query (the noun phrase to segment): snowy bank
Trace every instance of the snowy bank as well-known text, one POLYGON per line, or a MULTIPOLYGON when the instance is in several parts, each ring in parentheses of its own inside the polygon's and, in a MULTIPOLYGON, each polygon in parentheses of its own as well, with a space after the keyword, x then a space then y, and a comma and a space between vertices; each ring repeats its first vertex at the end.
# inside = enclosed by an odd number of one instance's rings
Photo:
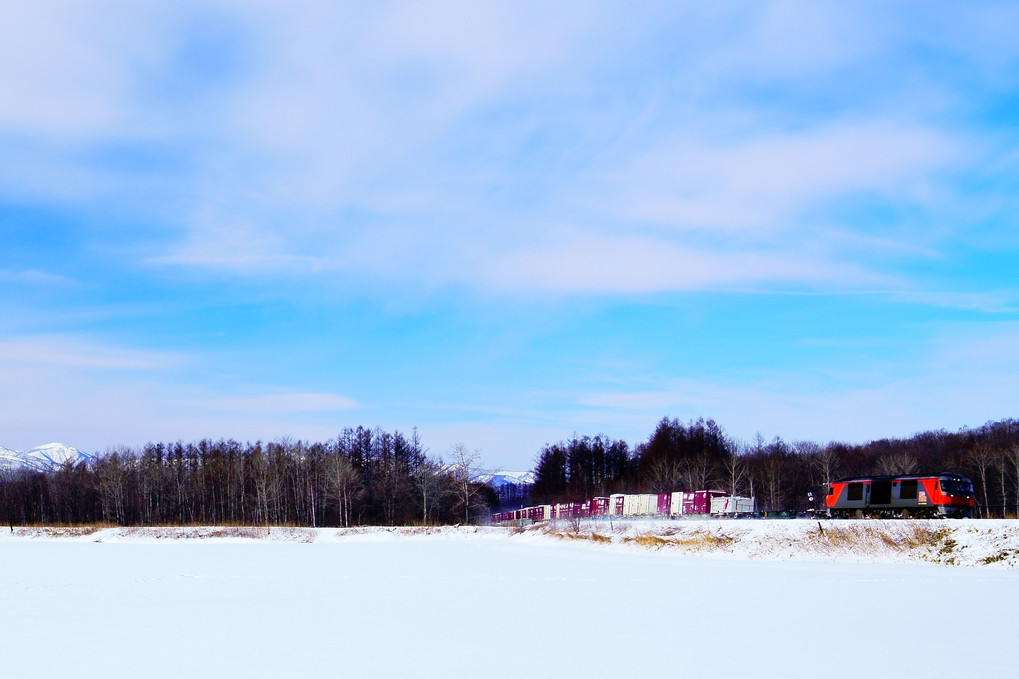
POLYGON ((516 530, 521 535, 537 535, 571 541, 588 541, 594 544, 646 549, 719 558, 869 562, 928 562, 942 565, 1012 567, 1019 566, 1019 520, 944 521, 894 520, 768 520, 616 521, 592 520, 547 522, 516 530))
POLYGON ((513 540, 523 542, 568 542, 600 549, 648 551, 665 555, 744 560, 911 563, 1008 568, 1019 567, 1019 520, 946 521, 906 520, 829 521, 803 520, 750 520, 622 521, 584 520, 545 522, 521 528, 462 526, 428 527, 368 527, 336 528, 191 526, 182 527, 16 527, 11 531, 0 531, 0 541, 51 541, 103 543, 145 543, 183 541, 316 543, 392 541, 418 539, 513 540))

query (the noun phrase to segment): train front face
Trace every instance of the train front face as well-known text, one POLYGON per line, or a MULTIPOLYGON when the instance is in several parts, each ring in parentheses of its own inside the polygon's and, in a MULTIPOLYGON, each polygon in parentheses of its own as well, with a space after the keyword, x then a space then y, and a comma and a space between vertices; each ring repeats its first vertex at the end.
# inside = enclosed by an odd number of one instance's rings
POLYGON ((939 514, 946 516, 968 517, 972 515, 975 504, 975 494, 972 482, 966 477, 956 474, 940 474, 931 490, 931 500, 938 508, 939 514))

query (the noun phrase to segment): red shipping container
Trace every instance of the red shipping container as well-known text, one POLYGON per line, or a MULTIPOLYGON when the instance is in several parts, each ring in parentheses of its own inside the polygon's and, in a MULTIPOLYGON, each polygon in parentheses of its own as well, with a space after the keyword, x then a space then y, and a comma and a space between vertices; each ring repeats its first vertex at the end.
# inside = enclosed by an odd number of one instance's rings
POLYGON ((723 497, 727 495, 724 491, 714 490, 701 490, 694 492, 693 513, 700 514, 710 514, 711 505, 711 499, 715 497, 723 497))
POLYGON ((670 514, 671 502, 671 493, 659 493, 657 497, 657 514, 667 516, 670 514))

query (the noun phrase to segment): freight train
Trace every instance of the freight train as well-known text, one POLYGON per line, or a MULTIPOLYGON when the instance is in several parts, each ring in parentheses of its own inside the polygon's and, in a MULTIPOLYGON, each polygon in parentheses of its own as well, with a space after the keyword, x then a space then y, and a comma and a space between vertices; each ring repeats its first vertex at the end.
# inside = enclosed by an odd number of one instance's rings
MULTIPOLYGON (((886 476, 846 477, 830 483, 825 501, 828 513, 832 518, 893 517, 943 517, 966 518, 972 516, 975 504, 974 488, 970 479, 957 473, 943 472, 939 474, 886 476)), ((756 510, 754 498, 730 495, 720 490, 700 490, 696 491, 652 494, 614 494, 607 497, 596 497, 586 501, 540 505, 493 514, 490 521, 494 524, 528 521, 608 517, 755 516, 756 510)))
POLYGON ((674 517, 695 515, 736 516, 753 514, 755 510, 754 498, 728 495, 725 491, 713 490, 698 491, 649 494, 614 494, 607 497, 596 497, 586 501, 540 505, 493 514, 490 521, 494 524, 525 521, 542 521, 554 519, 595 518, 602 517, 674 517))
POLYGON ((972 516, 975 503, 974 484, 966 477, 955 473, 943 472, 935 475, 915 475, 848 477, 830 483, 826 502, 827 507, 832 517, 841 518, 872 516, 929 517, 951 517, 964 518, 972 516))

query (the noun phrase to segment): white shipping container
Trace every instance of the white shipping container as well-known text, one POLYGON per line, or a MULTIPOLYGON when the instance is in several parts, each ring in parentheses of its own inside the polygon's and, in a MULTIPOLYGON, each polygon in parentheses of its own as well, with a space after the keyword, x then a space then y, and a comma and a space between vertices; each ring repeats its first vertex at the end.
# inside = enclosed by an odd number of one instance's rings
POLYGON ((646 496, 647 498, 647 509, 646 513, 649 515, 657 515, 658 511, 658 494, 650 494, 646 496))
POLYGON ((682 500, 683 492, 674 492, 671 494, 670 511, 670 515, 682 515, 682 500))
POLYGON ((624 516, 634 516, 639 514, 640 497, 638 495, 626 494, 624 502, 624 516))
POLYGON ((710 512, 713 515, 749 514, 754 512, 755 503, 753 498, 738 496, 727 496, 723 497, 715 497, 711 499, 710 512))

